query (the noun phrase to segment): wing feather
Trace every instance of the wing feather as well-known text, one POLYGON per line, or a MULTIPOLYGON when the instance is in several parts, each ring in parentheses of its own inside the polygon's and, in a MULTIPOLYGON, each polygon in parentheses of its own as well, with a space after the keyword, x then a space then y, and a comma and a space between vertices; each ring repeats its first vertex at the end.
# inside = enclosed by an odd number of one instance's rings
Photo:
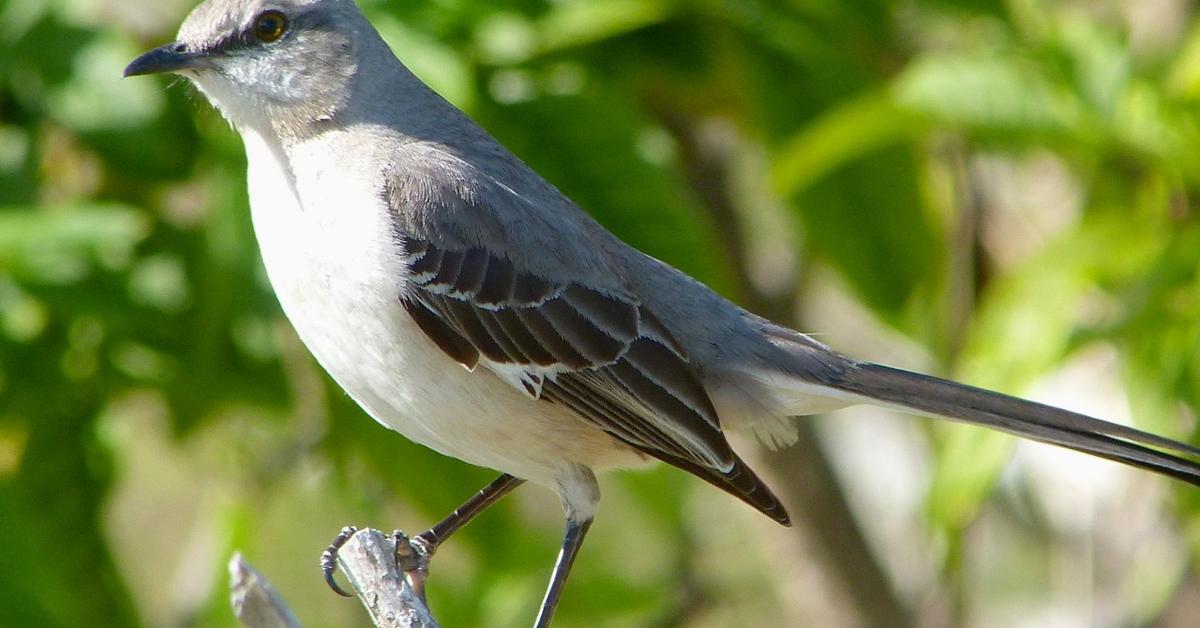
POLYGON ((511 373, 514 366, 528 372, 518 380, 523 391, 565 406, 617 438, 643 450, 656 451, 722 471, 730 469, 735 459, 722 433, 716 411, 694 371, 666 331, 641 304, 626 296, 603 293, 577 284, 558 285, 532 274, 519 272, 511 261, 477 248, 462 250, 443 249, 431 243, 408 237, 403 248, 410 253, 411 287, 403 300, 423 331, 450 356, 471 369, 479 362, 511 373), (543 382, 541 386, 524 385, 529 381, 543 382))
MULTIPOLYGON (((399 297, 418 327, 447 355, 469 369, 484 366, 525 394, 561 406, 634 449, 688 471, 734 495, 779 522, 788 524, 788 515, 766 485, 732 451, 721 430, 719 418, 686 351, 663 322, 633 294, 621 288, 620 266, 602 256, 586 260, 565 257, 557 243, 526 237, 537 230, 512 232, 514 216, 498 212, 493 203, 508 203, 522 220, 560 220, 529 205, 528 201, 451 154, 427 146, 389 175, 381 194, 392 210, 393 230, 406 270, 399 297), (572 281, 569 270, 536 269, 533 260, 582 265, 579 272, 606 272, 611 279, 603 288, 572 281), (505 251, 521 251, 533 247, 546 247, 545 259, 505 251), (498 243, 494 249, 482 246, 484 232, 498 243)), ((558 221, 556 237, 587 237, 586 224, 558 221)))

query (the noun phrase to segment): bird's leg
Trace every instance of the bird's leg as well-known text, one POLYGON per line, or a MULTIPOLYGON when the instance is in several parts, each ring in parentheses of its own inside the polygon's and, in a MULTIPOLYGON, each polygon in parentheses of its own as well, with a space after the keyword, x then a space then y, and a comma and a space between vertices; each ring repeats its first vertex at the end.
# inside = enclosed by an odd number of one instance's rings
POLYGON ((424 586, 428 573, 429 561, 438 548, 444 541, 510 492, 522 484, 524 480, 508 474, 503 474, 478 492, 448 516, 427 530, 410 539, 398 530, 392 534, 396 544, 396 556, 398 565, 421 600, 425 599, 424 586))
MULTIPOLYGON (((393 532, 397 563, 420 598, 424 601, 424 582, 428 572, 429 560, 442 542, 504 496, 522 484, 525 480, 504 474, 482 489, 447 517, 426 531, 410 539, 400 531, 393 532)), ((334 573, 337 567, 337 552, 357 530, 347 525, 321 555, 321 566, 324 579, 333 591, 347 597, 353 596, 341 588, 334 579, 334 573)))
POLYGON ((521 484, 525 481, 508 474, 503 474, 478 492, 443 520, 417 536, 412 540, 423 545, 426 554, 431 556, 442 542, 521 484))
POLYGON ((535 623, 535 628, 549 628, 555 610, 559 601, 571 568, 581 546, 585 536, 592 522, 591 518, 580 521, 568 517, 562 546, 553 571, 552 576, 535 623))

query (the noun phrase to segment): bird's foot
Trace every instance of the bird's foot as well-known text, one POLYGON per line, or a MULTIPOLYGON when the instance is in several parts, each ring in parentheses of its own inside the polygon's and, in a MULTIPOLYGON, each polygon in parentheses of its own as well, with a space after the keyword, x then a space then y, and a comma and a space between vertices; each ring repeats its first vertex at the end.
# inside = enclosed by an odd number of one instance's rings
POLYGON ((323 577, 328 586, 336 593, 345 597, 353 597, 353 594, 346 591, 336 582, 334 575, 338 565, 337 560, 337 555, 339 551, 358 529, 352 526, 344 526, 335 538, 321 555, 320 562, 323 577))
MULTIPOLYGON (((397 565, 419 597, 424 601, 425 582, 428 575, 429 563, 438 546, 431 531, 410 538, 402 530, 394 530, 391 537, 395 545, 395 557, 397 565)), ((336 580, 335 575, 338 565, 338 552, 358 530, 355 526, 345 526, 322 553, 320 559, 320 564, 323 577, 330 589, 341 596, 353 597, 352 593, 341 587, 336 580)))
POLYGON ((392 534, 392 539, 395 544, 395 555, 398 566, 421 601, 425 602, 425 585, 428 575, 430 561, 439 544, 432 541, 428 532, 420 534, 414 537, 408 537, 402 530, 395 530, 392 534))

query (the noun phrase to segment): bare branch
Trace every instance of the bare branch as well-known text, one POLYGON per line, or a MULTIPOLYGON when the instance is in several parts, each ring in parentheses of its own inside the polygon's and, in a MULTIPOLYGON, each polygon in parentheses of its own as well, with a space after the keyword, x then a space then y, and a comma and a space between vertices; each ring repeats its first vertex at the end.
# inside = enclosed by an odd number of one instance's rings
POLYGON ((265 577, 244 560, 240 553, 235 553, 229 563, 229 569, 231 581, 231 601, 235 615, 246 628, 299 628, 300 624, 274 588, 265 577))

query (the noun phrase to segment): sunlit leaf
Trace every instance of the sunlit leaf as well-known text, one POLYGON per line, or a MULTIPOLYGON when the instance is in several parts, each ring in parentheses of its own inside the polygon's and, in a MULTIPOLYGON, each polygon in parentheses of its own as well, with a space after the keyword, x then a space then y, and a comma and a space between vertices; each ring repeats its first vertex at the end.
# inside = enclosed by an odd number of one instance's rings
POLYGON ((773 159, 773 177, 776 189, 783 197, 795 193, 841 165, 901 140, 914 130, 918 121, 906 111, 896 106, 887 93, 869 93, 833 108, 779 146, 773 159))
POLYGON ((1026 60, 999 55, 971 56, 930 54, 909 65, 894 85, 895 97, 900 105, 940 123, 960 128, 984 131, 1067 132, 1081 123, 1081 106, 1069 90, 1050 81, 1026 60))
POLYGON ((48 100, 50 115, 62 124, 81 132, 124 129, 145 125, 161 113, 165 105, 165 100, 157 84, 151 81, 122 81, 121 76, 124 67, 139 51, 126 40, 115 36, 98 37, 80 51, 76 58, 71 80, 60 86, 51 93, 48 100), (97 106, 97 101, 103 102, 105 106, 97 106))
POLYGON ((795 197, 794 207, 801 220, 809 245, 838 269, 864 301, 893 323, 919 285, 932 279, 940 245, 929 222, 917 189, 913 156, 906 146, 886 148, 849 162, 795 197))
POLYGON ((608 0, 603 2, 572 1, 558 3, 538 20, 537 27, 538 35, 537 50, 543 53, 560 49, 594 43, 663 21, 669 16, 672 10, 672 3, 665 0, 608 0))
POLYGON ((143 214, 133 209, 115 204, 99 204, 92 206, 41 210, 19 209, 0 210, 0 272, 7 273, 23 281, 61 283, 80 280, 89 269, 99 266, 120 266, 127 263, 132 247, 148 235, 149 224, 143 214))

